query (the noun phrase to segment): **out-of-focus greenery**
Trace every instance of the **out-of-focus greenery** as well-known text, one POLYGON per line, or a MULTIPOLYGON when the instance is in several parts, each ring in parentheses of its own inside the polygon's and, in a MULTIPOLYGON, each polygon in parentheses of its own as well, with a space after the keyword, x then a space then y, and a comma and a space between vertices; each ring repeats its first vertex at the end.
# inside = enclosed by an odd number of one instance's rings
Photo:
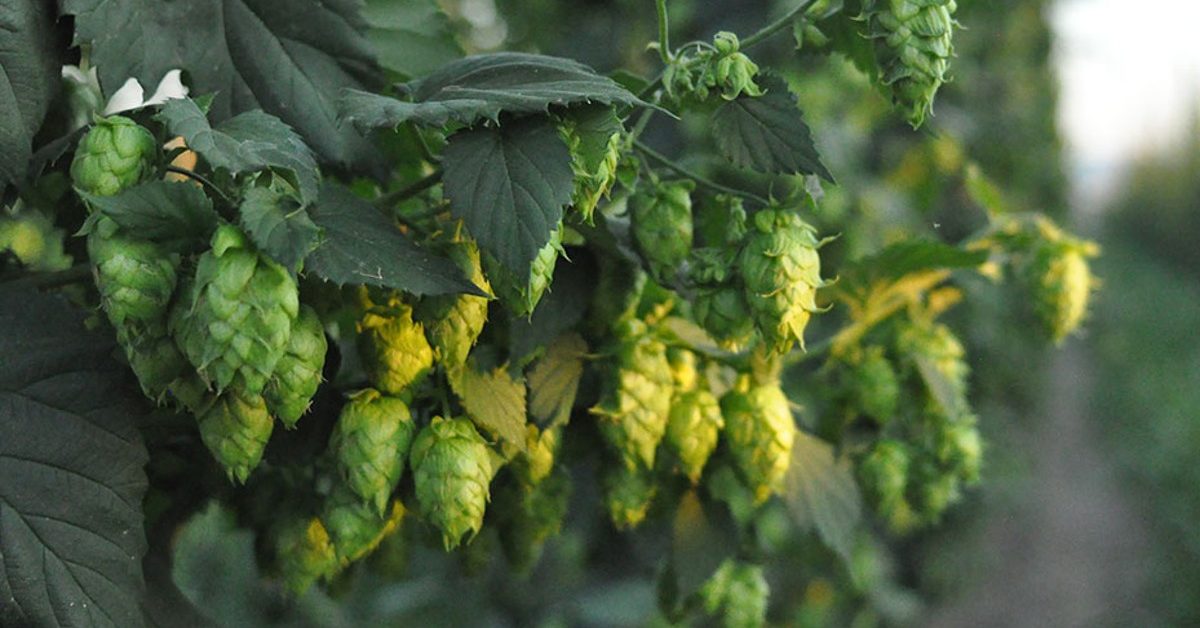
POLYGON ((1105 231, 1105 257, 1101 264, 1105 295, 1096 313, 1092 335, 1098 372, 1094 406, 1094 415, 1103 421, 1111 450, 1131 482, 1150 531, 1150 577, 1141 605, 1158 625, 1195 625, 1200 622, 1200 513, 1200 468, 1196 454, 1200 449, 1200 300, 1200 252, 1194 241, 1200 227, 1200 122, 1200 116, 1180 147, 1140 160, 1131 172, 1126 189, 1111 212, 1105 231))

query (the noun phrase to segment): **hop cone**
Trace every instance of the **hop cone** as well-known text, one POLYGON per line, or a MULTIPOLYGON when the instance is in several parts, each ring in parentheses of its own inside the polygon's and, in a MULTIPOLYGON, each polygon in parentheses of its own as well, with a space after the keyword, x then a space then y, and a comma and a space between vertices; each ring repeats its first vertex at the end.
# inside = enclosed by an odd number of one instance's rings
POLYGON ((562 250, 562 228, 561 223, 550 235, 550 239, 533 260, 528 276, 519 277, 498 262, 489 254, 483 254, 483 266, 499 298, 515 315, 526 317, 531 316, 538 303, 551 284, 558 257, 562 250))
MULTIPOLYGON (((439 363, 450 369, 465 366, 468 354, 478 338, 487 319, 488 298, 462 294, 427 297, 416 306, 414 314, 424 327, 428 339, 439 363)), ((491 287, 482 271, 479 251, 475 242, 470 240, 462 240, 449 245, 449 255, 472 282, 486 292, 491 292, 491 287)))
POLYGON ((717 444, 719 433, 725 423, 716 397, 705 388, 676 395, 673 400, 666 435, 666 442, 679 460, 683 472, 694 484, 698 482, 707 461, 717 444))
POLYGON ((644 520, 657 492, 657 485, 650 470, 629 467, 625 465, 613 465, 604 472, 602 479, 605 506, 615 527, 622 530, 634 528, 644 520))
POLYGON ((852 394, 854 402, 863 414, 874 419, 880 426, 889 422, 895 412, 899 394, 899 385, 896 373, 891 363, 884 354, 882 347, 869 347, 864 351, 860 361, 853 367, 852 378, 852 394))
POLYGON ((457 546, 468 532, 472 538, 481 528, 488 500, 492 467, 487 444, 467 418, 446 419, 436 416, 431 423, 420 432, 412 446, 411 457, 417 499, 425 518, 442 531, 444 547, 449 550, 457 546))
POLYGON ((157 148, 155 139, 149 131, 132 120, 122 116, 112 116, 98 120, 80 141, 70 168, 74 185, 82 191, 99 196, 112 196, 140 182, 150 170, 157 148))
POLYGON ((750 58, 740 51, 740 43, 736 35, 730 32, 723 31, 715 34, 713 44, 717 52, 709 61, 702 80, 707 87, 718 89, 725 100, 733 100, 743 93, 752 97, 761 96, 763 93, 754 80, 759 68, 750 58))
POLYGON ((859 466, 859 476, 866 493, 876 505, 877 510, 884 519, 892 521, 897 513, 907 508, 905 492, 909 477, 910 455, 907 446, 900 442, 892 440, 881 440, 875 444, 859 466))
POLYGON ((779 490, 790 463, 791 452, 797 430, 786 397, 777 385, 763 385, 751 386, 744 379, 737 388, 731 390, 722 397, 720 405, 725 422, 725 436, 735 463, 748 485, 754 492, 756 501, 760 503, 779 490))
POLYGON ((669 348, 667 352, 668 362, 670 366, 672 375, 672 383, 676 393, 695 390, 701 383, 695 352, 681 348, 669 348))
POLYGON ((550 474, 554 466, 560 439, 560 430, 556 428, 544 430, 539 430, 533 423, 526 426, 526 450, 517 454, 514 458, 510 467, 517 478, 523 485, 529 487, 536 486, 550 474))
POLYGON ((349 487, 337 483, 327 498, 322 510, 321 521, 328 531, 341 567, 358 560, 374 550, 383 540, 397 529, 406 513, 400 501, 394 501, 382 516, 373 505, 364 503, 349 487))
POLYGON ((789 351, 795 341, 804 347, 803 332, 812 313, 820 311, 815 302, 816 290, 825 284, 820 277, 820 261, 818 250, 821 244, 816 237, 814 228, 806 224, 794 212, 767 209, 755 214, 753 227, 739 256, 740 271, 744 282, 747 302, 756 326, 768 346, 781 353, 789 351))
POLYGON ((607 375, 600 403, 590 410, 598 419, 601 434, 628 469, 653 467, 657 447, 664 435, 669 417, 672 386, 672 375, 664 344, 652 336, 642 321, 630 320, 619 325, 617 344, 611 372, 607 375))
POLYGON ((648 264, 652 275, 660 281, 674 277, 679 266, 689 257, 693 239, 693 220, 690 193, 694 188, 694 183, 688 179, 661 183, 653 186, 650 190, 637 193, 630 201, 632 232, 639 251, 648 264))
POLYGON ((979 481, 982 463, 983 445, 973 416, 969 416, 941 422, 936 435, 936 455, 940 463, 948 468, 964 482, 975 483, 979 481))
POLYGON ((302 305, 292 329, 286 351, 277 364, 274 376, 265 389, 264 397, 271 412, 288 427, 292 427, 306 411, 320 384, 327 347, 327 343, 322 323, 315 310, 306 305, 302 305))
POLYGON ((1089 299, 1096 282, 1091 273, 1087 259, 1096 250, 1093 245, 1064 237, 1057 241, 1039 243, 1034 250, 1027 272, 1028 282, 1032 287, 1033 309, 1041 324, 1053 341, 1060 343, 1080 326, 1087 313, 1089 299))
POLYGON ((234 385, 245 394, 260 395, 287 351, 293 325, 299 313, 298 290, 295 279, 280 265, 255 250, 241 231, 234 226, 224 225, 213 234, 211 249, 200 257, 192 286, 183 291, 171 321, 172 331, 181 350, 204 380, 219 392, 234 385))
POLYGON ((399 293, 387 291, 375 299, 364 289, 360 294, 363 307, 358 323, 358 339, 359 349, 370 380, 374 387, 387 395, 402 396, 422 381, 433 367, 433 350, 426 338, 423 326, 413 320, 413 308, 401 300, 399 293))
POLYGON ((260 395, 248 395, 237 389, 230 389, 220 396, 207 408, 197 415, 200 433, 203 441, 213 455, 224 468, 231 479, 243 483, 260 461, 274 425, 273 419, 260 395))
POLYGON ((373 505, 382 517, 392 491, 401 478, 414 430, 409 408, 402 400, 394 397, 387 397, 372 389, 366 389, 353 395, 342 409, 330 440, 330 446, 348 488, 366 503, 373 505))
POLYGON ((289 590, 296 594, 301 594, 308 590, 318 579, 327 578, 337 571, 338 559, 328 531, 318 517, 289 524, 277 536, 275 546, 280 571, 289 590))
MULTIPOLYGON (((912 322, 902 327, 899 333, 897 344, 900 351, 920 367, 924 364, 929 366, 942 378, 948 382, 955 406, 966 407, 966 382, 969 369, 964 359, 965 351, 961 343, 950 328, 940 323, 912 322)), ((946 408, 952 410, 958 408, 946 408)))
POLYGON ((722 612, 722 623, 727 628, 757 628, 765 625, 769 594, 769 587, 760 565, 744 563, 731 559, 726 559, 700 589, 699 595, 706 611, 711 615, 722 612))
POLYGON ((955 0, 867 0, 865 14, 868 36, 876 40, 876 55, 882 71, 882 81, 890 88, 894 102, 902 108, 914 128, 920 127, 931 110, 936 93, 944 80, 953 51, 952 34, 955 23, 952 16, 956 8, 955 0))
POLYGON ((741 350, 752 340, 755 328, 743 287, 739 284, 733 283, 723 286, 698 289, 693 308, 693 312, 697 323, 723 348, 733 351, 741 350))
POLYGON ((616 131, 604 137, 588 126, 591 121, 603 122, 608 110, 593 117, 585 116, 578 119, 566 119, 559 127, 560 134, 570 150, 574 177, 572 204, 586 222, 591 223, 594 211, 601 199, 607 196, 616 180, 621 144, 621 133, 616 131), (585 138, 595 136, 599 141, 585 143, 585 138))
POLYGON ((494 510, 500 514, 500 539, 505 555, 517 571, 526 571, 536 563, 545 542, 559 532, 567 513, 571 490, 570 475, 562 469, 558 469, 535 486, 531 487, 515 483, 506 484, 497 492, 494 510))
POLYGON ((914 509, 922 521, 927 524, 937 523, 948 508, 960 499, 960 481, 956 474, 946 472, 940 469, 930 460, 920 460, 914 467, 912 474, 912 485, 910 489, 914 509))

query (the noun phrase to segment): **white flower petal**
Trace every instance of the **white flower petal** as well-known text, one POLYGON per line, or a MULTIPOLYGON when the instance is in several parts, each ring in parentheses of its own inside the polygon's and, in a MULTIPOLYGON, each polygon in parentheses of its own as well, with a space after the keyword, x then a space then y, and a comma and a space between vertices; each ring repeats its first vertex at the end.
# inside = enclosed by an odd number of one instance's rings
POLYGON ((107 105, 104 110, 104 115, 109 115, 137 108, 143 106, 144 96, 144 92, 142 87, 138 81, 133 78, 129 78, 122 86, 109 100, 107 105))
POLYGON ((177 99, 184 98, 188 95, 189 90, 181 81, 181 70, 175 69, 166 73, 160 82, 153 96, 144 103, 147 105, 159 105, 171 99, 177 99))

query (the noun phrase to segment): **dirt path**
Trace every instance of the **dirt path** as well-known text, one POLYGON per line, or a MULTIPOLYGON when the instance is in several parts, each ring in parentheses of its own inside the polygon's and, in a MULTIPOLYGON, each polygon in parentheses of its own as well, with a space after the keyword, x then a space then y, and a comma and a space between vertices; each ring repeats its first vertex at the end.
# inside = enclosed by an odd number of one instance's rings
POLYGON ((1062 627, 1112 625, 1136 609, 1136 595, 1144 579, 1145 526, 1123 493, 1114 469, 1105 458, 1096 426, 1088 420, 1090 380, 1085 348, 1077 340, 1059 352, 1050 371, 1043 416, 1023 445, 1032 448, 1033 469, 1023 503, 1014 512, 990 512, 981 550, 994 558, 996 568, 983 578, 977 588, 932 613, 927 625, 936 627, 985 626, 1045 626, 1062 627))

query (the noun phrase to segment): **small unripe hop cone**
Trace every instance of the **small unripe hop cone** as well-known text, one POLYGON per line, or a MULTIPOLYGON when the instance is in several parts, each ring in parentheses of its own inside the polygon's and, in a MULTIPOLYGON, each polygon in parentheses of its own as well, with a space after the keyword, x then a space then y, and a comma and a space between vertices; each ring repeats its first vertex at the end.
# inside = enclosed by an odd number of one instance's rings
POLYGON ((74 185, 82 191, 99 196, 112 196, 140 182, 152 170, 158 147, 152 134, 132 120, 123 116, 110 116, 97 120, 95 125, 80 141, 71 165, 71 174, 74 185))
POLYGON ((1077 240, 1065 236, 1060 240, 1041 242, 1036 246, 1026 272, 1028 285, 1032 285, 1033 311, 1051 339, 1059 344, 1080 327, 1087 314, 1090 297, 1098 282, 1091 273, 1087 259, 1096 255, 1098 249, 1094 244, 1077 240))
POLYGON ((203 441, 213 455, 226 471, 231 480, 244 483, 260 462, 267 443, 273 430, 274 422, 261 396, 247 394, 232 388, 212 401, 208 408, 197 414, 199 429, 203 441))
MULTIPOLYGON (((487 320, 488 298, 469 294, 455 295, 441 295, 423 298, 414 308, 414 316, 423 326, 438 363, 448 370, 459 368, 465 365, 470 351, 475 344, 487 320)), ((479 249, 474 241, 464 239, 449 244, 448 251, 449 256, 474 284, 486 292, 491 292, 491 285, 483 274, 479 249)))
POLYGON ((690 193, 694 188, 694 182, 687 180, 658 183, 647 191, 639 192, 630 201, 632 232, 639 251, 649 264, 650 272, 657 280, 670 283, 681 264, 687 259, 692 247, 693 233, 693 220, 690 193))
POLYGON ((322 324, 316 312, 310 307, 302 305, 290 335, 287 349, 277 364, 274 374, 263 393, 270 411, 289 428, 294 427, 299 418, 307 411, 312 399, 320 385, 327 347, 327 342, 322 324))

